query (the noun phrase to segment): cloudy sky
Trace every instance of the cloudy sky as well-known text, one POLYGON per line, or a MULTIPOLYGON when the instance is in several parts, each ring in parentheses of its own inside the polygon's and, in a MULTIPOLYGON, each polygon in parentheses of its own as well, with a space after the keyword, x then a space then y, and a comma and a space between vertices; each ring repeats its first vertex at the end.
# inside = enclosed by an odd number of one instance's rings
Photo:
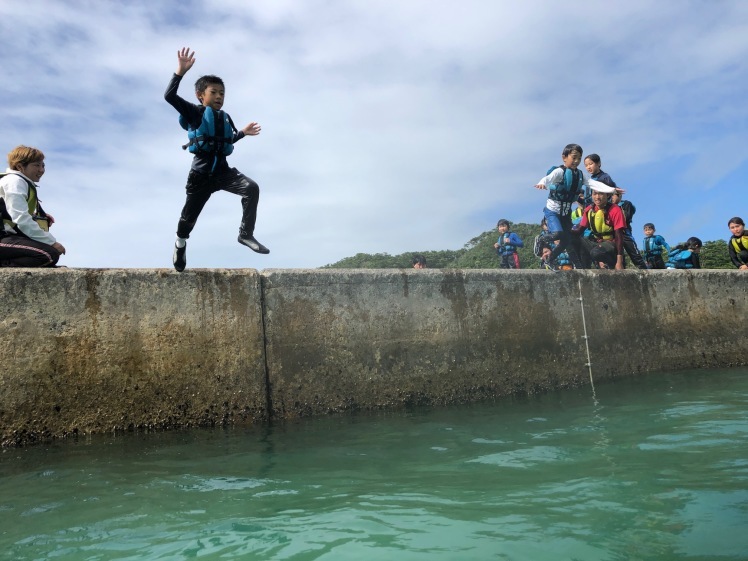
POLYGON ((45 151, 47 172, 40 184, 40 197, 57 222, 52 231, 69 252, 59 263, 74 267, 169 267, 190 157, 180 148, 186 136, 162 94, 177 64, 176 50, 187 45, 196 51, 196 63, 179 90, 183 98, 193 99, 193 82, 202 74, 218 74, 227 83, 226 108, 239 128, 254 120, 262 124, 262 134, 241 140, 229 162, 259 183, 261 190, 256 235, 272 252, 260 257, 236 242, 241 212, 239 197, 219 192, 209 200, 188 243, 188 268, 277 268, 318 267, 355 254, 457 249, 504 218, 517 222, 539 223, 546 194, 532 187, 571 141, 600 155, 607 170, 637 207, 633 230, 640 241, 642 223, 652 221, 671 244, 695 235, 705 240, 728 239, 727 219, 738 214, 748 219, 744 180, 748 173, 747 111, 748 2, 671 0, 581 1, 397 0, 168 0, 150 1, 4 0, 0 5, 0 46, 4 103, 0 109, 1 154, 22 143, 45 151))

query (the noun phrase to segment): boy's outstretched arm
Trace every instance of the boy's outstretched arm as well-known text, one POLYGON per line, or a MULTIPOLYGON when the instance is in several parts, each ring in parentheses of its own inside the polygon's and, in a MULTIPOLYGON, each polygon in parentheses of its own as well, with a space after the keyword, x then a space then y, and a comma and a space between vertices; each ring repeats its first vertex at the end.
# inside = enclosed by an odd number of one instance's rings
POLYGON ((178 50, 178 68, 175 73, 180 76, 182 76, 191 69, 195 62, 194 51, 190 52, 190 48, 183 48, 180 50, 178 50))
POLYGON ((240 130, 246 135, 254 136, 257 135, 261 132, 261 127, 257 122, 252 122, 240 130))

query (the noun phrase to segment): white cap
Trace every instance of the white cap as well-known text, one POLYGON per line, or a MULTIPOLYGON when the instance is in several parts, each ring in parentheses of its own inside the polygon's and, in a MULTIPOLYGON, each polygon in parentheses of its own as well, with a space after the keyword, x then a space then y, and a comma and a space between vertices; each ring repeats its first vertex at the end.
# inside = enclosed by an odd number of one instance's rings
POLYGON ((589 178, 588 182, 592 190, 600 193, 604 193, 611 194, 616 192, 616 188, 607 185, 599 181, 594 180, 589 178))

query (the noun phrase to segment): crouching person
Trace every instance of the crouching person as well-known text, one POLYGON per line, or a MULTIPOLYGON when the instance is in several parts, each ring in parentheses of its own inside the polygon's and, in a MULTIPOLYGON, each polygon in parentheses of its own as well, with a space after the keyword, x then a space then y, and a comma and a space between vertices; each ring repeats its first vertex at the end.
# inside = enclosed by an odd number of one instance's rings
POLYGON ((581 221, 573 229, 574 233, 579 234, 587 228, 591 231, 590 236, 582 238, 582 246, 588 253, 593 264, 602 269, 611 269, 622 270, 624 266, 623 256, 624 246, 624 233, 626 226, 626 221, 620 206, 610 203, 610 196, 616 189, 595 181, 591 180, 593 204, 585 208, 581 221))
POLYGON ((3 226, 0 230, 0 267, 54 267, 61 255, 65 253, 65 249, 48 230, 54 219, 45 213, 40 204, 37 194, 37 184, 45 172, 44 155, 39 149, 19 145, 8 154, 8 168, 4 174, 0 174, 0 210, 2 214, 3 226))

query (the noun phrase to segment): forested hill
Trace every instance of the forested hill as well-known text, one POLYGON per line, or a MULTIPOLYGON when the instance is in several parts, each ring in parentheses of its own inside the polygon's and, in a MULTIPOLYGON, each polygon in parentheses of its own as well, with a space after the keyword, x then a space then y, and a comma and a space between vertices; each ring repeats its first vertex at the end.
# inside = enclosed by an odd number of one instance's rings
MULTIPOLYGON (((359 268, 370 269, 393 268, 411 268, 414 255, 424 255, 429 268, 459 268, 490 269, 499 267, 499 259, 493 246, 498 238, 498 231, 494 229, 485 232, 468 241, 461 250, 420 251, 416 250, 397 255, 392 255, 385 253, 372 254, 360 253, 320 268, 359 268)), ((533 244, 535 236, 540 232, 537 224, 516 223, 512 225, 512 230, 524 241, 525 247, 519 249, 520 264, 522 269, 539 269, 539 259, 533 255, 533 244)), ((702 268, 717 269, 733 269, 734 267, 730 261, 726 242, 722 240, 705 242, 701 255, 702 268)), ((684 240, 667 240, 674 245, 684 240)), ((627 259, 627 267, 632 267, 631 262, 627 259)))

